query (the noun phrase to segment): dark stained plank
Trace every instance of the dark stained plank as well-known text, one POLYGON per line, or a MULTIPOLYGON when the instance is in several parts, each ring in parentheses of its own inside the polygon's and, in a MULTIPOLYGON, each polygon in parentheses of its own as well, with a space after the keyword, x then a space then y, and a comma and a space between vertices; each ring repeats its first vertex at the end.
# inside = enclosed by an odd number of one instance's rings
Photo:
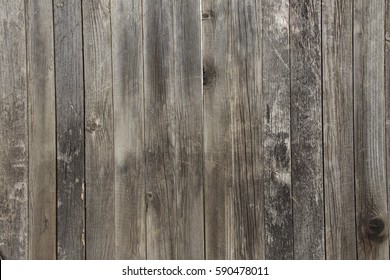
POLYGON ((203 79, 204 103, 204 154, 206 259, 261 259, 265 257, 263 202, 262 167, 261 128, 262 130, 261 75, 261 8, 259 1, 218 1, 209 0, 202 2, 203 32, 203 63, 204 75, 203 79))
POLYGON ((85 109, 85 165, 86 171, 85 175, 86 207, 86 259, 115 259, 115 228, 114 151, 114 133, 112 91, 111 42, 110 0, 99 0, 97 1, 83 1, 82 11, 84 43, 85 109))
MULTIPOLYGON (((386 27, 385 34, 385 81, 386 103, 386 143, 387 147, 386 152, 387 180, 386 178, 387 183, 388 197, 388 221, 387 225, 389 231, 390 223, 390 0, 386 0, 385 29, 386 27)), ((390 241, 389 243, 389 255, 390 253, 390 241)))
POLYGON ((353 0, 342 1, 337 0, 323 1, 322 10, 322 31, 323 67, 323 114, 324 132, 323 136, 324 146, 324 176, 325 198, 326 244, 326 259, 357 259, 356 245, 354 178, 353 113, 353 69, 352 65, 353 59, 352 39, 353 33, 353 0))
POLYGON ((291 187, 291 160, 290 137, 290 74, 289 51, 289 0, 279 1, 267 0, 262 2, 263 31, 262 35, 263 49, 262 71, 263 103, 263 129, 264 169, 265 225, 266 259, 293 259, 294 248, 293 239, 293 225, 291 187))
POLYGON ((354 76, 355 150, 356 210, 358 233, 358 259, 389 259, 388 232, 388 221, 385 159, 385 106, 384 75, 384 38, 385 0, 372 1, 356 0, 354 4, 354 76))
POLYGON ((324 227, 323 171, 322 142, 322 109, 321 84, 321 0, 290 0, 290 6, 291 88, 291 153, 292 185, 294 225, 294 259, 325 259, 324 227))
POLYGON ((73 0, 69 1, 53 0, 54 16, 55 73, 56 87, 56 125, 57 147, 57 259, 85 259, 84 236, 85 227, 84 186, 84 107, 82 33, 82 13, 81 1, 73 0))
POLYGON ((155 0, 143 2, 144 26, 144 63, 145 125, 145 147, 147 214, 147 259, 203 259, 203 193, 202 170, 202 99, 201 32, 200 0, 192 1, 155 0))
POLYGON ((56 149, 55 116, 55 92, 54 59, 53 16, 52 2, 35 1, 26 1, 27 27, 26 25, 27 41, 28 90, 29 147, 29 259, 56 259, 56 149))
POLYGON ((1 52, 0 61, 0 259, 28 259, 28 140, 27 95, 26 56, 25 19, 24 1, 5 0, 1 1, 0 18, 0 48, 1 52))
POLYGON ((112 2, 111 13, 112 26, 113 90, 115 113, 115 132, 114 136, 115 152, 115 223, 116 259, 146 259, 146 214, 145 191, 144 138, 144 113, 143 90, 143 57, 142 14, 142 1, 132 0, 121 0, 112 2))

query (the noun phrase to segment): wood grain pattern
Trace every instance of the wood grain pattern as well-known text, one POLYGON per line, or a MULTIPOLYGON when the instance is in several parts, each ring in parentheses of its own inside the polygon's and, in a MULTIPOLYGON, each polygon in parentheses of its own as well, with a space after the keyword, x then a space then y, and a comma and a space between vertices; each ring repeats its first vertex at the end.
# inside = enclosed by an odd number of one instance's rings
POLYGON ((263 188, 261 182, 261 163, 262 158, 261 139, 262 108, 261 103, 261 68, 256 66, 261 64, 261 5, 256 1, 203 1, 203 37, 204 99, 204 129, 205 183, 206 259, 255 259, 264 258, 263 188))
POLYGON ((262 2, 263 33, 263 47, 262 68, 263 78, 263 127, 264 173, 265 225, 266 259, 293 259, 294 248, 293 239, 293 226, 291 184, 291 160, 290 137, 290 73, 289 50, 289 1, 283 1, 277 2, 271 0, 262 2))
POLYGON ((327 259, 356 259, 356 239, 354 181, 353 124, 353 53, 352 49, 353 45, 352 39, 353 31, 353 1, 347 1, 331 0, 322 3, 322 14, 323 82, 323 99, 324 133, 323 137, 324 145, 324 176, 325 198, 326 242, 326 253, 327 259))
POLYGON ((59 259, 85 259, 84 241, 85 223, 85 210, 83 197, 84 193, 84 99, 82 36, 82 28, 81 1, 71 0, 72 1, 53 0, 54 16, 55 73, 56 85, 56 109, 57 163, 57 254, 59 259))
POLYGON ((53 22, 53 11, 52 3, 34 0, 26 2, 27 27, 26 25, 27 41, 28 93, 29 136, 29 259, 56 259, 56 165, 55 100, 54 53, 53 22))
MULTIPOLYGON (((114 150, 114 133, 112 91, 111 44, 111 29, 110 0, 100 0, 98 1, 83 1, 82 11, 84 42, 84 57, 85 97, 85 144, 86 184, 85 188, 86 210, 86 235, 85 239, 86 255, 87 259, 115 259, 115 229, 114 150)), ((84 200, 84 192, 80 199, 84 200)))
POLYGON ((200 1, 158 1, 154 1, 143 1, 144 14, 150 15, 144 18, 144 76, 145 112, 145 144, 147 211, 146 215, 147 225, 147 259, 203 259, 203 204, 202 165, 202 108, 200 28, 200 1))
MULTIPOLYGON (((390 238, 390 177, 390 0, 386 0, 385 28, 385 83, 386 105, 386 146, 387 144, 386 153, 386 157, 387 175, 386 179, 387 183, 388 199, 388 218, 387 222, 388 228, 388 235, 390 238)), ((390 241, 389 243, 389 256, 390 254, 390 241)))
POLYGON ((290 14, 291 92, 291 158, 293 199, 294 231, 294 259, 325 259, 324 229, 323 178, 322 135, 322 109, 321 84, 321 0, 290 0, 290 14))
POLYGON ((354 76, 355 126, 355 170, 356 192, 356 208, 358 231, 358 259, 389 259, 388 235, 388 224, 385 159, 385 103, 384 80, 384 27, 385 1, 368 1, 356 0, 354 7, 354 76))
POLYGON ((132 0, 112 1, 111 14, 112 21, 113 87, 115 114, 115 132, 114 136, 115 152, 115 221, 116 259, 146 259, 146 218, 145 185, 144 135, 143 67, 143 42, 142 19, 142 1, 132 0))
POLYGON ((28 255, 28 131, 27 98, 26 55, 25 16, 24 1, 1 1, 0 18, 0 48, 1 52, 0 61, 0 255, 0 259, 26 259, 28 255))

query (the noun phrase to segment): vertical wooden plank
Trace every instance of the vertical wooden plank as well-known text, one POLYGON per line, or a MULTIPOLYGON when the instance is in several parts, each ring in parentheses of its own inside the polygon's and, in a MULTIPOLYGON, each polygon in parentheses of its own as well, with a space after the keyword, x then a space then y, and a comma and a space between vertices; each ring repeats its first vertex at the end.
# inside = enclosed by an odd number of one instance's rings
POLYGON ((294 248, 293 241, 293 226, 291 184, 291 161, 290 138, 290 74, 289 51, 289 1, 279 1, 268 0, 262 1, 263 31, 263 61, 262 65, 263 81, 263 124, 264 173, 265 203, 266 259, 293 259, 294 248))
POLYGON ((72 1, 54 0, 54 26, 55 58, 56 100, 57 169, 57 255, 59 259, 85 259, 84 236, 85 219, 84 194, 84 107, 82 35, 81 1, 71 0, 72 1))
POLYGON ((257 259, 264 258, 264 229, 262 171, 261 131, 262 127, 261 78, 261 8, 260 1, 218 1, 208 0, 203 2, 203 21, 204 117, 205 189, 206 257, 210 259, 257 259))
POLYGON ((112 2, 112 15, 113 89, 115 113, 115 132, 114 136, 115 148, 115 221, 116 259, 146 259, 146 253, 145 192, 144 149, 144 113, 143 90, 143 66, 142 1, 117 0, 112 2))
POLYGON ((82 9, 83 13, 84 52, 85 100, 85 125, 86 133, 85 137, 86 161, 86 256, 89 259, 115 259, 115 215, 114 192, 114 134, 112 92, 111 37, 110 6, 110 0, 100 0, 98 1, 83 1, 82 9))
POLYGON ((0 47, 1 51, 0 62, 0 229, 0 259, 28 259, 28 253, 28 153, 27 98, 26 59, 25 14, 24 1, 3 0, 1 4, 0 17, 0 47))
POLYGON ((34 0, 35 1, 26 1, 27 28, 27 48, 29 127, 29 259, 56 259, 56 155, 55 112, 55 88, 54 65, 53 26, 53 11, 52 3, 34 0))
POLYGON ((203 205, 202 162, 202 102, 201 73, 200 1, 193 1, 155 0, 143 2, 144 13, 144 51, 145 126, 145 145, 147 208, 147 258, 152 259, 203 259, 203 205))
POLYGON ((321 0, 290 0, 290 29, 291 83, 291 161, 292 176, 294 228, 294 259, 325 259, 324 229, 323 175, 322 136, 322 108, 321 85, 321 0))
POLYGON ((358 230, 358 259, 389 259, 387 202, 385 156, 385 103, 384 80, 384 43, 385 0, 370 1, 356 0, 354 6, 354 81, 355 121, 355 169, 356 191, 356 210, 358 230))
MULTIPOLYGON (((386 154, 387 178, 386 176, 388 195, 388 231, 390 226, 390 0, 386 0, 386 12, 385 17, 386 23, 385 21, 386 26, 385 35, 385 81, 386 103, 386 140, 387 150, 386 154)), ((389 243, 389 259, 390 257, 390 241, 389 243)), ((390 237, 390 231, 389 233, 389 239, 390 237)))
POLYGON ((326 228, 326 253, 327 259, 356 259, 356 238, 355 215, 353 135, 353 70, 352 66, 353 58, 352 39, 353 1, 349 0, 345 1, 334 0, 322 2, 322 22, 323 70, 323 87, 324 159, 325 212, 326 228))

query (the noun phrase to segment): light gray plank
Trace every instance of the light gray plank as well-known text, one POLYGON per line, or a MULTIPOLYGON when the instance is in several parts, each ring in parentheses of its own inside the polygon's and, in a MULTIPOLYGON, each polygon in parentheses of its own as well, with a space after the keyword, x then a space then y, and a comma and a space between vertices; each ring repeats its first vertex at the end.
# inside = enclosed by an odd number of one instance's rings
POLYGON ((202 162, 202 95, 201 40, 200 1, 179 1, 167 0, 161 1, 143 1, 144 27, 144 51, 145 128, 145 143, 147 210, 146 218, 147 222, 147 258, 152 259, 203 259, 203 205, 202 162))
MULTIPOLYGON (((386 138, 387 150, 386 155, 387 177, 386 182, 387 180, 388 198, 388 216, 387 225, 389 231, 390 223, 390 0, 386 0, 386 12, 385 17, 386 23, 385 21, 386 26, 385 35, 385 87, 386 95, 386 138)), ((389 243, 389 256, 390 254, 390 241, 389 243)))
POLYGON ((207 0, 202 3, 203 30, 204 106, 204 146, 205 210, 206 259, 259 259, 265 257, 264 238, 263 194, 262 177, 262 164, 261 132, 262 126, 261 79, 261 8, 260 1, 219 1, 207 0))
POLYGON ((358 230, 358 259, 389 259, 388 232, 387 224, 388 222, 385 159, 385 103, 384 80, 384 43, 385 0, 368 1, 358 0, 354 2, 354 87, 355 119, 355 153, 356 211, 358 230))
POLYGON ((2 0, 0 12, 0 48, 1 52, 0 61, 0 230, 0 259, 28 259, 28 135, 26 57, 25 16, 24 1, 2 0))
POLYGON ((115 132, 114 136, 115 148, 115 221, 116 259, 146 259, 146 212, 145 193, 144 138, 144 113, 143 90, 143 62, 142 1, 132 0, 112 1, 112 41, 113 51, 113 87, 115 114, 115 132))
POLYGON ((265 225, 266 259, 293 259, 294 248, 293 241, 293 227, 291 183, 290 115, 290 74, 289 51, 289 1, 279 1, 267 0, 262 2, 263 30, 263 59, 262 63, 263 83, 263 141, 264 157, 265 225))
POLYGON ((290 0, 290 6, 291 88, 291 153, 292 185, 294 225, 294 259, 325 259, 324 227, 323 173, 322 140, 322 107, 321 84, 321 0, 290 0))
POLYGON ((325 215, 326 225, 326 253, 327 259, 357 259, 356 244, 354 178, 353 113, 353 70, 352 66, 353 58, 352 39, 353 1, 349 0, 345 1, 334 0, 323 2, 322 11, 323 80, 324 148, 325 215))
POLYGON ((82 9, 84 41, 84 51, 85 101, 85 136, 86 184, 85 188, 86 210, 86 259, 115 259, 115 220, 114 165, 114 133, 112 91, 111 44, 110 0, 99 0, 97 1, 83 1, 82 9))
POLYGON ((55 71, 56 87, 56 124, 57 146, 57 255, 59 259, 85 259, 84 236, 85 219, 84 191, 84 105, 83 70, 81 1, 75 0, 68 1, 53 0, 54 16, 55 71))
POLYGON ((55 87, 54 68, 53 11, 52 2, 34 1, 26 1, 27 29, 27 50, 28 84, 29 143, 29 259, 56 259, 56 145, 55 122, 55 87))

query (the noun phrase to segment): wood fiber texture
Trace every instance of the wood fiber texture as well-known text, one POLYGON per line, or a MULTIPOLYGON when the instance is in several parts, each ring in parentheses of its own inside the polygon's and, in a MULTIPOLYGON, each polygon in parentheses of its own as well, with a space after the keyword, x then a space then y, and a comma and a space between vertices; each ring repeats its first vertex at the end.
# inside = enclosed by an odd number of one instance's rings
POLYGON ((80 1, 0 0, 0 259, 317 259, 389 259, 390 183, 390 0, 106 0, 80 1))

